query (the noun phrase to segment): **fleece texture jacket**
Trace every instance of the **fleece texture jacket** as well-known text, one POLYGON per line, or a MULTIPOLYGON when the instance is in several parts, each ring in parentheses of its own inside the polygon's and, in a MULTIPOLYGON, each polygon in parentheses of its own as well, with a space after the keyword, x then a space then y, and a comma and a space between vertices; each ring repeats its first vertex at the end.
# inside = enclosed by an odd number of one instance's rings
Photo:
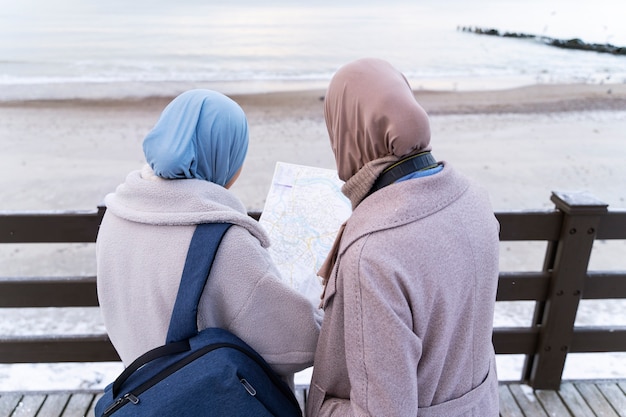
POLYGON ((105 198, 106 211, 96 241, 98 295, 106 329, 114 346, 126 366, 148 350, 164 344, 187 252, 196 224, 214 222, 228 222, 233 223, 222 240, 200 301, 198 316, 198 328, 218 327, 231 331, 250 345, 288 382, 294 373, 312 365, 321 319, 320 311, 304 297, 282 282, 267 250, 269 243, 268 236, 258 223, 247 215, 245 207, 230 191, 216 184, 196 179, 165 180, 136 171, 129 174, 125 182, 105 198))

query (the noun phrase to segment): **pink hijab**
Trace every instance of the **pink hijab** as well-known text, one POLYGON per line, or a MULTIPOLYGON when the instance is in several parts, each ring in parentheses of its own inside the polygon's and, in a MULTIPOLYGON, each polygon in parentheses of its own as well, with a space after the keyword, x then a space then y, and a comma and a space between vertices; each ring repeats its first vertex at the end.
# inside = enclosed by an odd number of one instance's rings
MULTIPOLYGON (((339 69, 333 77, 326 92, 324 113, 332 149, 335 155, 339 179, 346 181, 342 189, 343 193, 351 200, 353 209, 366 197, 377 178, 388 166, 410 155, 430 149, 430 128, 428 116, 416 100, 405 76, 386 61, 372 58, 365 58, 350 63, 339 69)), ((341 228, 333 246, 324 264, 318 273, 326 281, 330 276, 335 262, 344 224, 341 228)))
POLYGON ((347 182, 344 192, 351 200, 354 208, 367 194, 379 174, 389 165, 409 155, 429 149, 430 131, 428 116, 416 100, 409 84, 404 75, 387 62, 379 59, 365 58, 348 64, 339 69, 331 80, 326 94, 324 114, 332 148, 335 155, 339 178, 347 182), (352 178, 359 172, 358 178, 352 178), (366 172, 360 172, 364 167, 366 172))

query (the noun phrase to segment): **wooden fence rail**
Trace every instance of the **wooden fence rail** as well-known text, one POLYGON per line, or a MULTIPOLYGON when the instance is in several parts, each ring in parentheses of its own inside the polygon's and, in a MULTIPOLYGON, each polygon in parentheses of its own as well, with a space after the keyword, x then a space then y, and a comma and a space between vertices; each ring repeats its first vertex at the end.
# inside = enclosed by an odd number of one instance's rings
MULTIPOLYGON (((570 353, 626 351, 626 326, 604 326, 582 327, 573 325, 581 299, 626 299, 626 271, 588 271, 593 244, 597 240, 626 240, 626 210, 613 210, 587 193, 553 193, 551 200, 556 204, 554 210, 495 213, 501 225, 500 241, 547 241, 542 270, 518 272, 500 272, 497 301, 535 301, 535 310, 530 325, 525 327, 495 327, 493 341, 497 354, 522 354, 526 357, 520 380, 537 389, 559 389, 566 357, 570 353)), ((96 210, 85 212, 34 212, 30 213, 0 212, 0 243, 94 243, 105 208, 101 207, 96 210)), ((94 335, 0 336, 0 363, 83 362, 116 361, 120 359, 104 333, 94 335)), ((97 307, 96 276, 72 276, 68 277, 0 277, 0 308, 53 307, 97 307)), ((258 219, 260 212, 250 212, 251 216, 258 219)))

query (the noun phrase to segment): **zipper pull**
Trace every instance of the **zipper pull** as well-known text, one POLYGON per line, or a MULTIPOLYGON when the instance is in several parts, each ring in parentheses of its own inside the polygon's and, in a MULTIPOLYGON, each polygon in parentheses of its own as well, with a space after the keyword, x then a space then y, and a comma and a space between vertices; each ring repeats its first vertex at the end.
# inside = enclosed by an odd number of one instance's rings
POLYGON ((105 409, 103 415, 106 416, 107 416, 115 409, 125 401, 124 398, 120 397, 121 398, 118 398, 110 405, 105 409))
POLYGON ((139 398, 135 396, 135 395, 131 393, 127 393, 122 397, 117 398, 113 403, 104 410, 103 415, 108 416, 115 411, 126 402, 130 402, 135 405, 139 403, 139 398))
POLYGON ((135 405, 139 403, 139 398, 135 396, 135 395, 131 393, 127 393, 122 397, 117 398, 113 403, 104 410, 103 415, 108 416, 115 411, 126 402, 130 402, 135 405))
POLYGON ((252 385, 244 378, 243 377, 240 381, 246 390, 251 396, 255 396, 256 395, 256 391, 252 385))
POLYGON ((131 393, 128 393, 123 396, 123 399, 126 399, 135 405, 139 403, 139 398, 135 396, 135 395, 131 393))

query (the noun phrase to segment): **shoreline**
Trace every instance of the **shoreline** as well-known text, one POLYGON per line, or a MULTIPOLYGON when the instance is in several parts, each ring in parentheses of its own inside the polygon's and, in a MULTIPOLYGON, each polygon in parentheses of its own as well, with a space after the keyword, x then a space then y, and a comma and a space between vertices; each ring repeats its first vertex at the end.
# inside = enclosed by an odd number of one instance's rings
MULTIPOLYGON (((502 88, 466 90, 413 88, 414 95, 430 115, 465 114, 524 113, 535 113, 581 111, 609 111, 626 109, 626 82, 622 83, 590 84, 584 83, 562 84, 536 84, 502 88)), ((177 94, 155 94, 144 97, 121 97, 113 98, 99 97, 10 99, 0 100, 0 108, 39 108, 51 106, 72 107, 138 107, 149 109, 163 109, 177 94)), ((308 116, 318 115, 306 112, 313 109, 317 111, 316 101, 322 102, 325 92, 325 88, 303 88, 296 89, 243 92, 222 92, 243 106, 263 107, 269 110, 279 107, 283 110, 300 112, 305 111, 308 116)), ((197 85, 189 88, 210 88, 210 86, 197 85)))

